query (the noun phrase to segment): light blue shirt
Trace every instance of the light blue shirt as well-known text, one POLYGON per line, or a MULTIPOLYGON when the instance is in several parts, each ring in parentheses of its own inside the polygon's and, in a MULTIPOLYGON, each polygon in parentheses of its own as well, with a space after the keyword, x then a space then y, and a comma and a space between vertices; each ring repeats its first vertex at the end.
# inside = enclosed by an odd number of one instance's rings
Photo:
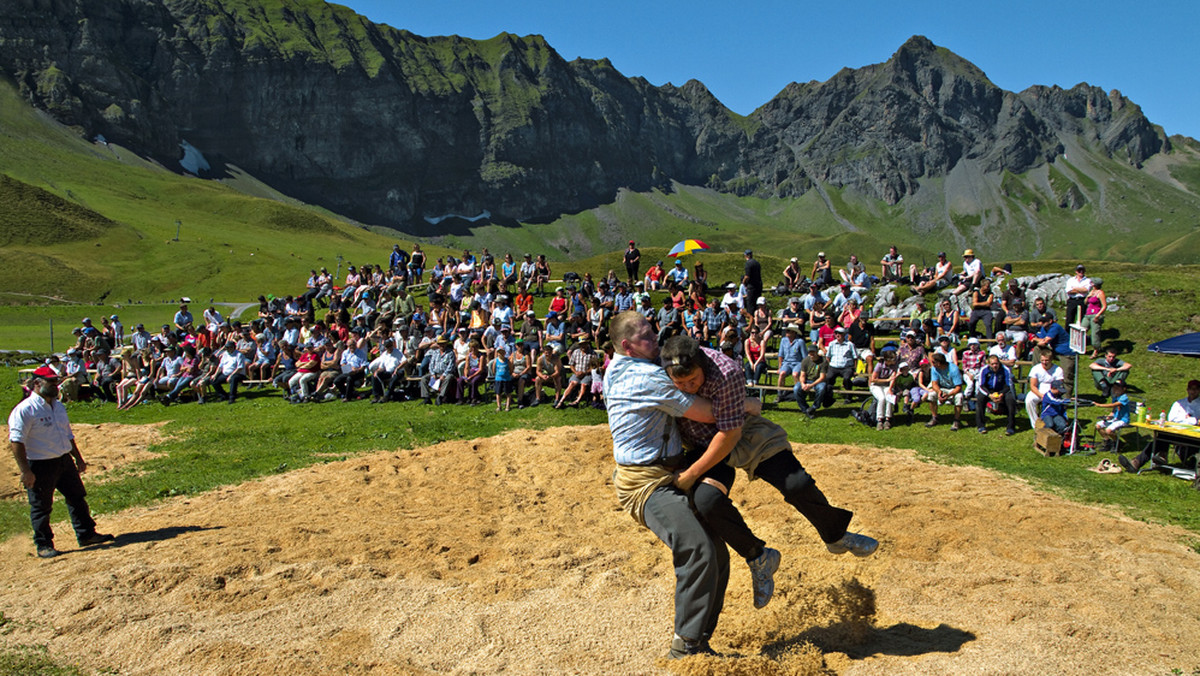
POLYGON ((615 354, 604 376, 605 401, 613 443, 614 460, 621 465, 647 465, 682 453, 681 437, 673 419, 683 415, 693 402, 693 397, 679 390, 661 367, 648 361, 615 354))
POLYGON ((786 335, 781 340, 778 355, 778 359, 781 366, 786 363, 798 367, 799 365, 807 355, 807 351, 805 341, 799 337, 793 340, 786 335))
POLYGON ((942 371, 935 368, 931 369, 932 381, 939 384, 940 387, 944 387, 950 389, 964 385, 964 382, 958 367, 953 364, 948 364, 946 370, 942 371))

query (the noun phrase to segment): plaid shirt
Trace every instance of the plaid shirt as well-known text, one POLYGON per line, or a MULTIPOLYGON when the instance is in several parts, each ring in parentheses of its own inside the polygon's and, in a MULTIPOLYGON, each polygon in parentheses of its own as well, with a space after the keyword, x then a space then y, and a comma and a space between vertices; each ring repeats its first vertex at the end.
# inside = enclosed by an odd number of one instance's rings
POLYGON ((591 366, 595 353, 586 351, 582 348, 577 348, 570 353, 569 359, 569 363, 573 371, 577 374, 582 375, 586 375, 591 366))
POLYGON ((983 364, 987 354, 980 350, 976 351, 968 348, 959 356, 962 369, 964 373, 973 375, 977 373, 983 364))
POLYGON ((701 348, 700 363, 704 373, 705 381, 696 394, 711 400, 715 424, 703 423, 684 418, 678 420, 679 429, 689 446, 704 447, 710 443, 717 431, 725 431, 742 427, 745 421, 745 377, 741 364, 716 350, 701 348))

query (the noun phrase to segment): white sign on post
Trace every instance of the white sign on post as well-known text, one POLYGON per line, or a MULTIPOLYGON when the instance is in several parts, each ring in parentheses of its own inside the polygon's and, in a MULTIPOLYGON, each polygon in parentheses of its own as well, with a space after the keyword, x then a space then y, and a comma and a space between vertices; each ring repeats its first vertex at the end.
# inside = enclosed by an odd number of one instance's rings
POLYGON ((1074 353, 1078 354, 1082 354, 1086 352, 1087 340, 1087 331, 1083 325, 1073 323, 1069 325, 1069 346, 1074 353))

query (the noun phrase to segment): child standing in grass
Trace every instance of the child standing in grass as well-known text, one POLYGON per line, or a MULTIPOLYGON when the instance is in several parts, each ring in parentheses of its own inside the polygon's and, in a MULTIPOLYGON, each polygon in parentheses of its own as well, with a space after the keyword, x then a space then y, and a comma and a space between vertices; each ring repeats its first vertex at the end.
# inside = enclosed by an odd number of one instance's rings
POLYGON ((501 411, 501 399, 503 398, 505 412, 510 410, 513 397, 512 364, 505 347, 496 347, 495 356, 490 365, 494 375, 494 387, 496 394, 496 410, 501 411))

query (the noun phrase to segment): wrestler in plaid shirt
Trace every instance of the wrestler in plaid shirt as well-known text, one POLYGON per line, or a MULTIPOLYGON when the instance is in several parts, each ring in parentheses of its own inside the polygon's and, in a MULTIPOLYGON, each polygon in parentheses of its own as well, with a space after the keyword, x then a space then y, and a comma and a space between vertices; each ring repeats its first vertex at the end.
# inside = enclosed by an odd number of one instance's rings
POLYGON ((700 423, 686 418, 679 418, 678 424, 685 439, 691 446, 703 449, 709 444, 717 431, 724 431, 742 427, 745 422, 745 377, 740 364, 719 351, 702 347, 701 352, 706 359, 700 360, 705 379, 696 395, 711 400, 715 424, 700 423))

